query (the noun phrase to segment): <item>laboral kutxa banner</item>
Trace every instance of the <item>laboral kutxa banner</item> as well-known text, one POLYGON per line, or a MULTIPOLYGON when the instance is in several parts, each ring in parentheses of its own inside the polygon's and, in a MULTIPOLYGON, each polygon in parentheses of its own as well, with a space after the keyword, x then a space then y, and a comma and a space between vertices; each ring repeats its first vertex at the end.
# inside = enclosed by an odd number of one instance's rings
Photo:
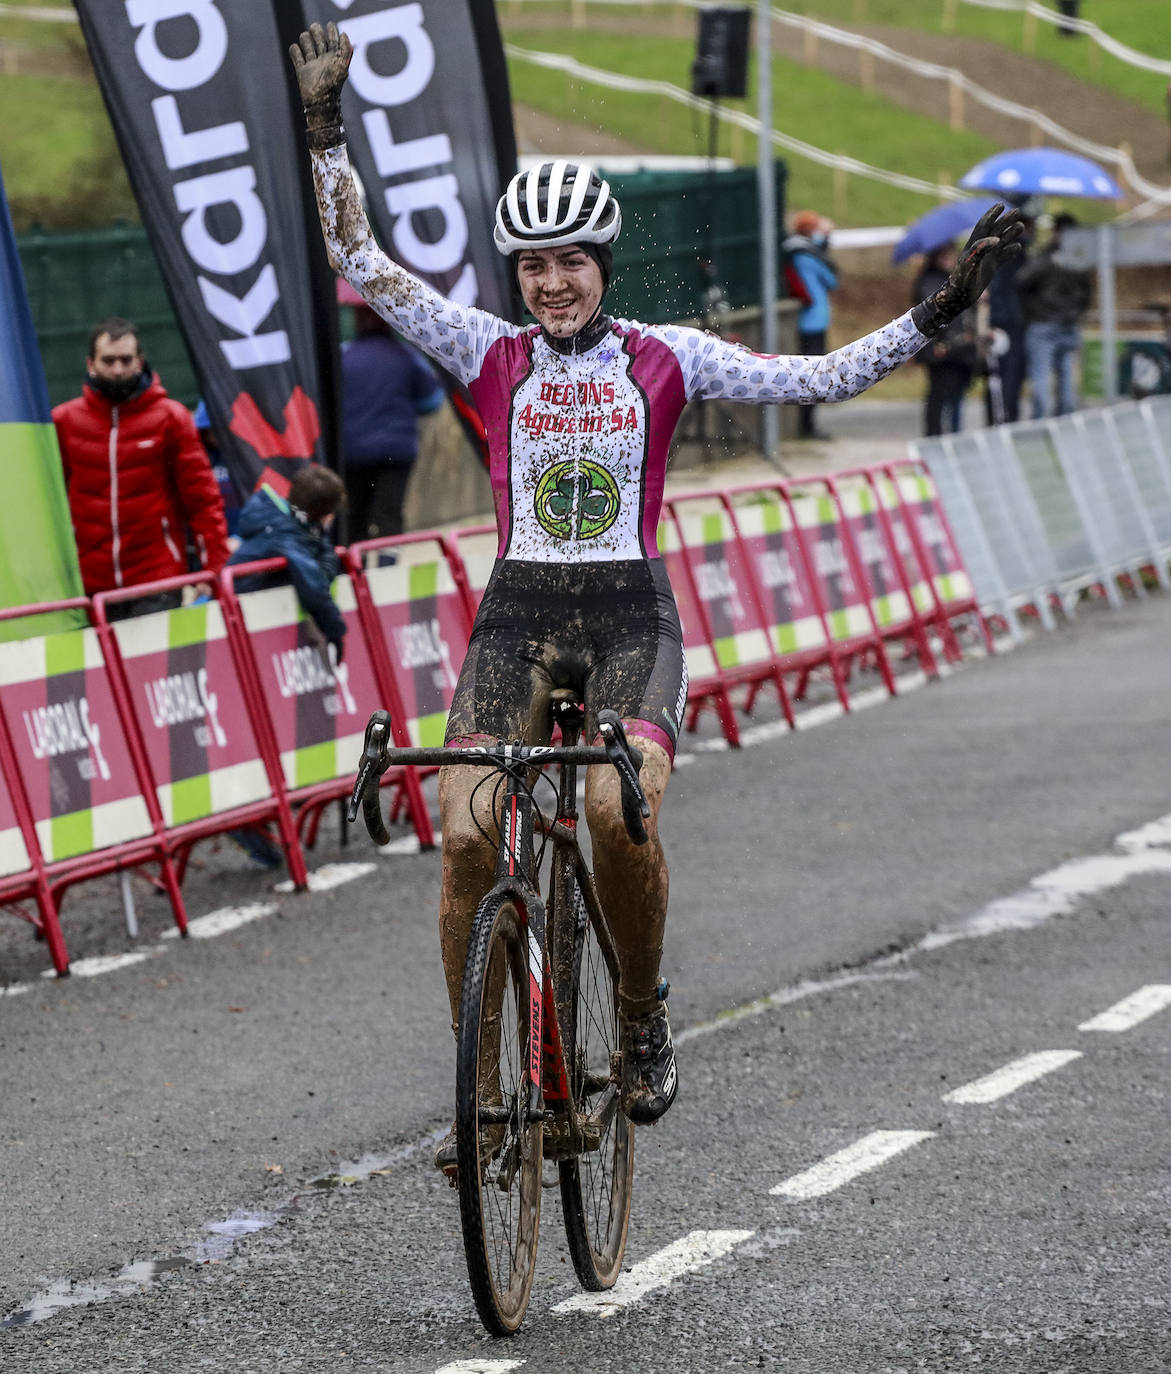
MULTIPOLYGON (((80 597, 83 593, 57 443, 41 359, 3 184, 0 176, 0 449, 4 464, 5 500, 0 506, 0 606, 7 608, 80 597)), ((60 612, 35 623, 40 633, 86 623, 84 612, 60 612)), ((0 621, 0 640, 23 638, 30 633, 28 621, 0 621)))
POLYGON ((288 1, 235 3, 223 0, 75 0, 80 23, 129 176, 227 463, 240 488, 249 492, 262 477, 282 491, 295 468, 308 458, 334 465, 336 313, 315 214, 306 196, 307 160, 287 52, 288 1))

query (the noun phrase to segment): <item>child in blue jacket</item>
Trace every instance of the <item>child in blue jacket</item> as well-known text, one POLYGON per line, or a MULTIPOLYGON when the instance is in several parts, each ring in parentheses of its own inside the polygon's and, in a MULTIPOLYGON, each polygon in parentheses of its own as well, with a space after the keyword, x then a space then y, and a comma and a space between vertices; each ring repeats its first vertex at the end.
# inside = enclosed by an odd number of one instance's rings
MULTIPOLYGON (((327 642, 333 646, 337 664, 342 661, 346 626, 329 588, 339 569, 330 533, 336 512, 345 500, 345 486, 336 472, 310 463, 301 468, 293 479, 286 500, 265 483, 251 496, 241 512, 237 532, 243 541, 228 561, 231 566, 276 557, 286 558, 288 567, 287 579, 292 581, 302 607, 314 621, 327 642)), ((235 585, 241 593, 285 582, 287 575, 279 572, 242 578, 235 585)))

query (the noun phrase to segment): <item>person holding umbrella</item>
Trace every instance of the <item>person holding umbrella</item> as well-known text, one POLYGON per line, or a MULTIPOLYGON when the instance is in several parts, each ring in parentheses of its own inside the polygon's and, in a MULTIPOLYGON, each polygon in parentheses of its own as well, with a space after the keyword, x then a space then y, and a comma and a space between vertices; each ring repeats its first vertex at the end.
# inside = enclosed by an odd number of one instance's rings
POLYGON ((1077 224, 1076 217, 1064 211, 1055 218, 1050 242, 1016 271, 1016 282, 1026 317, 1025 345, 1028 374, 1032 391, 1032 414, 1034 419, 1069 413, 1076 409, 1075 361, 1081 350, 1080 321, 1092 299, 1091 271, 1077 268, 1063 261, 1060 250, 1063 232, 1077 224), (1056 403, 1054 407, 1052 381, 1057 376, 1056 403))

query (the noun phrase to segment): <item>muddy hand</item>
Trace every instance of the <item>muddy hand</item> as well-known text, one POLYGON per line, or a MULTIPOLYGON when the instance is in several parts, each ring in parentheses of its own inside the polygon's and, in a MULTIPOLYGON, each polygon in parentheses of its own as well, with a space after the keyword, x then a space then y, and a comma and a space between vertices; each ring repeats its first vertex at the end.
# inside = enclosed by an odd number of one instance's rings
POLYGON ((289 49, 306 117, 308 142, 311 149, 320 151, 341 143, 344 136, 341 117, 341 97, 353 51, 350 40, 332 21, 324 28, 318 23, 312 24, 289 49))
POLYGON ((997 203, 978 221, 961 253, 948 281, 931 297, 913 308, 912 317, 920 331, 929 337, 975 303, 1002 265, 1023 254, 1023 227, 1018 209, 1005 210, 1004 205, 997 203))

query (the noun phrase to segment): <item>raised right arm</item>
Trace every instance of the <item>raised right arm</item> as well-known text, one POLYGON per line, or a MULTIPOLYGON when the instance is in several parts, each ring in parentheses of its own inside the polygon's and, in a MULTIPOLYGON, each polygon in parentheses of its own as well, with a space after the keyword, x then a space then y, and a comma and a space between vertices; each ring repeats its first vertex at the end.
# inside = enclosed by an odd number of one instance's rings
POLYGON ((355 288, 378 314, 465 385, 478 376, 486 351, 495 338, 516 332, 516 327, 485 311, 455 303, 394 262, 376 242, 351 173, 341 120, 340 99, 353 49, 349 40, 332 22, 325 29, 314 23, 289 50, 303 101, 318 210, 331 266, 355 288))

